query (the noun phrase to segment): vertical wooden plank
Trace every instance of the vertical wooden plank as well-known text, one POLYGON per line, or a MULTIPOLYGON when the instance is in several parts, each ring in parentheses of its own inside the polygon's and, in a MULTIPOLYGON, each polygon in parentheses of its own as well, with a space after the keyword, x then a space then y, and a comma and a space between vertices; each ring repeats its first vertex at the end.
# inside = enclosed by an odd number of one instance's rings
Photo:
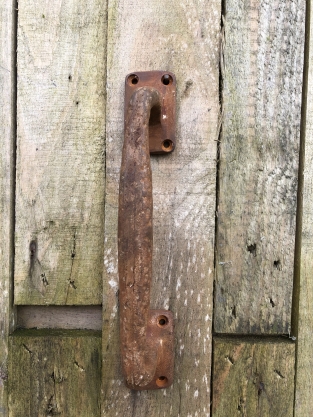
POLYGON ((1 143, 0 152, 0 260, 0 373, 0 416, 5 417, 8 415, 7 402, 7 371, 8 337, 10 326, 13 322, 11 307, 12 301, 11 289, 12 271, 13 241, 13 210, 14 198, 13 194, 14 180, 13 169, 14 171, 14 148, 15 122, 14 118, 15 110, 14 88, 15 78, 15 10, 16 4, 14 0, 9 1, 4 1, 0 3, 0 139, 1 143))
POLYGON ((52 415, 69 416, 100 417, 101 348, 101 332, 81 331, 21 330, 10 337, 10 363, 9 367, 10 375, 9 385, 10 389, 10 416, 15 417, 33 416, 44 417, 52 415))
POLYGON ((173 2, 154 0, 148 2, 113 0, 109 2, 108 24, 107 129, 105 252, 103 352, 104 357, 103 390, 104 401, 103 416, 191 416, 210 416, 210 393, 212 292, 213 270, 216 158, 216 141, 218 137, 219 97, 219 80, 220 0, 204 2, 198 0, 173 2), (123 102, 125 77, 130 71, 167 70, 175 73, 177 81, 177 146, 172 155, 152 157, 152 167, 154 210, 153 219, 154 235, 153 274, 151 308, 168 308, 174 313, 176 347, 175 356, 176 366, 173 386, 166 390, 135 392, 125 388, 120 370, 118 324, 117 223, 119 177, 123 139, 123 102))
POLYGON ((216 338, 214 342, 213 394, 212 417, 228 417, 232 416, 245 417, 252 416, 273 417, 291 417, 293 413, 294 391, 295 357, 295 344, 289 341, 262 339, 264 340, 230 339, 216 338))
POLYGON ((305 0, 276 1, 254 0, 226 0, 224 64, 223 73, 223 100, 224 114, 220 155, 216 277, 215 320, 215 331, 225 333, 286 333, 290 331, 294 257, 300 122, 303 56, 305 0))
POLYGON ((294 316, 294 330, 297 337, 297 366, 296 377, 295 410, 294 417, 304 417, 312 414, 313 404, 313 361, 312 357, 313 345, 312 331, 313 325, 313 271, 312 267, 313 251, 313 232, 312 228, 313 208, 313 120, 312 116, 313 106, 313 36, 312 13, 312 1, 307 1, 307 13, 305 63, 303 97, 302 128, 302 154, 299 179, 300 186, 299 201, 299 228, 298 251, 296 255, 297 266, 296 275, 295 307, 294 316))
POLYGON ((18 116, 16 224, 15 304, 102 304, 102 292, 104 216, 104 149, 106 18, 106 0, 77 1, 73 0, 46 2, 39 0, 20 0, 19 5, 18 48, 18 116))

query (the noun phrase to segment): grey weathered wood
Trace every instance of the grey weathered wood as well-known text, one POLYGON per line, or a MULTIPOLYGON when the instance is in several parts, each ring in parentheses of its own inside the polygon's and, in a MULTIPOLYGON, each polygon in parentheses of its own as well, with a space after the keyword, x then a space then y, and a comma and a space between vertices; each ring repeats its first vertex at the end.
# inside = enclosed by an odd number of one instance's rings
POLYGON ((17 149, 15 280, 15 304, 101 304, 102 290, 104 216, 104 152, 106 33, 106 0, 79 1, 73 0, 46 2, 32 0, 19 2, 18 46, 17 149))
POLYGON ((299 233, 297 257, 296 281, 294 323, 294 331, 297 337, 297 369, 296 376, 295 409, 294 417, 305 417, 312 414, 313 404, 313 360, 312 356, 313 346, 313 339, 312 335, 313 323, 313 282, 312 278, 313 270, 312 264, 313 256, 313 231, 312 227, 313 217, 313 108, 313 33, 312 10, 312 0, 307 3, 307 26, 305 72, 304 85, 302 123, 302 156, 299 179, 301 186, 299 198, 299 233))
POLYGON ((102 326, 102 306, 18 306, 17 311, 17 328, 29 328, 74 329, 80 329, 101 330, 102 326))
POLYGON ((215 307, 215 331, 225 333, 286 333, 290 330, 295 238, 297 184, 303 56, 305 0, 292 0, 283 2, 254 0, 250 2, 239 2, 235 0, 226 0, 225 39, 223 75, 223 124, 220 151, 219 188, 215 307))
POLYGON ((293 417, 294 388, 295 360, 295 344, 290 341, 265 339, 261 340, 233 339, 215 338, 214 343, 213 395, 212 402, 212 417, 248 417, 252 416, 273 417, 293 417))
POLYGON ((14 120, 15 102, 14 98, 15 68, 15 1, 1 1, 0 6, 0 117, 0 206, 0 417, 6 417, 8 414, 7 403, 7 371, 8 337, 11 325, 13 325, 13 311, 11 308, 12 299, 11 284, 12 279, 13 229, 14 181, 13 169, 14 165, 14 148, 15 124, 14 120))
POLYGON ((101 348, 101 332, 83 331, 22 330, 15 333, 10 338, 9 388, 10 392, 9 400, 11 417, 42 417, 59 415, 63 416, 100 417, 101 348))
POLYGON ((147 415, 157 416, 170 415, 181 417, 189 415, 207 417, 210 413, 210 388, 212 299, 216 156, 216 141, 218 136, 219 96, 219 82, 220 2, 183 1, 173 2, 154 0, 147 2, 109 1, 108 30, 107 117, 105 255, 103 353, 104 357, 103 390, 104 400, 103 415, 107 417, 119 415, 136 417, 147 415), (167 70, 175 73, 177 80, 177 145, 173 155, 152 157, 154 242, 151 308, 168 308, 174 313, 176 347, 174 385, 167 390, 134 392, 125 388, 120 366, 118 324, 117 227, 118 190, 123 140, 123 101, 125 76, 132 71, 167 70))

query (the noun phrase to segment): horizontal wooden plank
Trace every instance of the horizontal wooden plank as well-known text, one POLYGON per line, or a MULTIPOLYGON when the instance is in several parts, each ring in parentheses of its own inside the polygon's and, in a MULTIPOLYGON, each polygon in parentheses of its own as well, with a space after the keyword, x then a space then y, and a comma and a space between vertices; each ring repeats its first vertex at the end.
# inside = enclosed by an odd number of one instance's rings
POLYGON ((19 2, 18 46, 17 151, 15 265, 15 304, 50 304, 101 304, 102 292, 104 218, 104 159, 106 28, 106 0, 78 1, 74 0, 43 2, 39 0, 19 2))
POLYGON ((15 65, 15 30, 16 16, 15 7, 16 1, 0 1, 0 140, 1 144, 0 149, 0 307, 1 311, 0 316, 0 417, 8 417, 7 398, 7 375, 8 337, 11 325, 13 325, 12 307, 12 291, 11 291, 13 276, 13 244, 14 222, 14 173, 15 125, 15 80, 16 76, 15 65))
POLYGON ((9 390, 10 417, 16 417, 33 416, 44 417, 52 415, 69 416, 100 417, 101 350, 101 332, 81 331, 68 331, 19 330, 10 337, 9 390))
POLYGON ((287 339, 285 341, 266 338, 262 339, 236 339, 214 338, 213 390, 212 417, 228 417, 233 416, 292 417, 293 413, 295 362, 295 344, 287 339))
POLYGON ((245 2, 226 0, 224 62, 222 66, 223 84, 223 123, 220 150, 218 218, 216 247, 217 249, 214 328, 218 333, 254 333, 282 334, 290 332, 294 259, 300 126, 304 33, 305 1, 299 0, 264 2, 260 0, 245 2))
POLYGON ((313 232, 312 228, 313 214, 313 92, 313 38, 312 1, 307 1, 307 31, 305 57, 305 69, 302 128, 302 162, 299 180, 301 186, 299 196, 299 236, 296 257, 297 264, 296 273, 295 303, 294 320, 294 331, 297 337, 297 364, 296 381, 295 408, 294 417, 305 417, 312 414, 313 404, 313 359, 312 355, 313 347, 313 339, 312 335, 313 323, 313 267, 312 263, 313 255, 313 232))
POLYGON ((17 328, 37 328, 62 329, 77 329, 102 330, 102 306, 24 306, 17 306, 17 328))
POLYGON ((210 416, 210 387, 212 311, 216 178, 216 141, 218 137, 219 99, 219 54, 221 1, 217 0, 206 2, 195 0, 169 2, 165 0, 151 0, 147 2, 109 1, 108 36, 107 116, 105 253, 103 350, 104 358, 103 389, 104 393, 103 416, 110 417, 121 415, 126 417, 137 416, 210 416), (176 149, 171 155, 151 157, 153 192, 153 230, 154 236, 151 308, 164 308, 172 311, 175 319, 175 369, 173 386, 165 390, 132 392, 124 386, 123 377, 121 373, 118 316, 118 301, 117 222, 119 181, 123 141, 124 111, 124 80, 127 73, 152 70, 172 71, 176 75, 177 85, 176 149))

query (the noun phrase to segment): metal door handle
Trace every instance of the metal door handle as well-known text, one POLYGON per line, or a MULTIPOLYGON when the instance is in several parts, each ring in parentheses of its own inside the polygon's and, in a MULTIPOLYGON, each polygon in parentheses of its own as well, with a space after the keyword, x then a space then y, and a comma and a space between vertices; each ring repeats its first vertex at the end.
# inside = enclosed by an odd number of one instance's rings
POLYGON ((152 177, 150 163, 150 153, 169 153, 175 148, 175 77, 171 73, 158 71, 131 74, 126 77, 125 92, 125 128, 120 179, 118 223, 118 253, 119 287, 120 335, 122 366, 126 384, 129 388, 138 390, 166 388, 173 382, 174 357, 173 316, 169 310, 150 310, 150 290, 152 275, 153 230, 152 177))

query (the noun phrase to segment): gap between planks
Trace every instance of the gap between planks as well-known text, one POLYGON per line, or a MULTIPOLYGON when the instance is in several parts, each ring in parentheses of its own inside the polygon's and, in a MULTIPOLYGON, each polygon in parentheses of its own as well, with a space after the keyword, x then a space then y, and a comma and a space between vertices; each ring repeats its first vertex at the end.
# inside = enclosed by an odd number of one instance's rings
POLYGON ((213 339, 216 340, 233 341, 237 341, 241 343, 261 343, 265 342, 272 343, 286 342, 295 343, 296 339, 294 336, 287 334, 274 335, 270 334, 242 334, 225 333, 221 334, 213 334, 213 339))
POLYGON ((100 330, 102 329, 102 305, 96 305, 92 306, 17 306, 17 328, 28 329, 34 328, 41 329, 77 329, 100 330))

